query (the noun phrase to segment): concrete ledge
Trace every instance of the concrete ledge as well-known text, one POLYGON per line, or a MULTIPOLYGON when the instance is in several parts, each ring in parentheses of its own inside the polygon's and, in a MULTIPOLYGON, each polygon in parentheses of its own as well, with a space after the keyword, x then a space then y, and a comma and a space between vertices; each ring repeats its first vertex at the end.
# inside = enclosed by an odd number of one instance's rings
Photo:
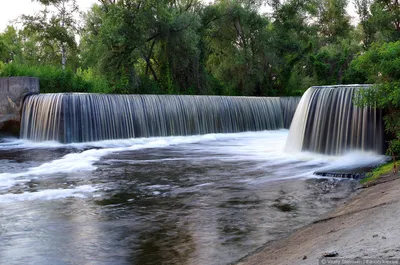
POLYGON ((40 92, 39 79, 31 77, 11 77, 7 78, 0 78, 0 132, 4 133, 8 133, 12 134, 17 135, 19 134, 19 130, 21 118, 21 114, 24 98, 29 95, 33 94, 37 94, 40 92))

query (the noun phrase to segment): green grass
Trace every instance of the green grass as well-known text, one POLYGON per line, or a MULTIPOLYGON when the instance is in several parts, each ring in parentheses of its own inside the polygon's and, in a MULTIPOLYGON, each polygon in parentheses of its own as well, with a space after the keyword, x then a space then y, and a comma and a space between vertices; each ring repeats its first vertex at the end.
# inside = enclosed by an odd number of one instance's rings
POLYGON ((367 174, 367 175, 368 176, 360 181, 361 184, 365 184, 369 182, 373 181, 377 179, 381 176, 392 172, 393 171, 394 163, 395 162, 389 162, 389 163, 382 165, 373 170, 372 172, 367 174))

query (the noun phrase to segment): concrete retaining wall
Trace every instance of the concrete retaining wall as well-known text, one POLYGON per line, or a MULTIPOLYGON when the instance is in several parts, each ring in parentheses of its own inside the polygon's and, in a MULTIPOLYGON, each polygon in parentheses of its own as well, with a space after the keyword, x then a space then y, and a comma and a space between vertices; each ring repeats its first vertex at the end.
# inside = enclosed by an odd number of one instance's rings
POLYGON ((21 113, 24 99, 27 95, 39 93, 39 79, 31 77, 11 77, 7 78, 0 78, 0 133, 7 133, 12 134, 19 135, 19 131, 21 118, 21 113))

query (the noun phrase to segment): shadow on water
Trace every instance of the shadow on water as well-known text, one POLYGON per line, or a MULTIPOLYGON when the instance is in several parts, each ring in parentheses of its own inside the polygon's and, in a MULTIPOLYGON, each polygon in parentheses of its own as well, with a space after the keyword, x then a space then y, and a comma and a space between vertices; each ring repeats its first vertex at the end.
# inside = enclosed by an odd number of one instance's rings
POLYGON ((131 256, 128 261, 132 264, 147 264, 151 265, 162 264, 191 264, 190 261, 191 255, 195 250, 196 246, 189 229, 177 219, 166 218, 163 220, 159 220, 161 226, 153 227, 145 232, 141 233, 138 239, 138 246, 131 249, 131 256))

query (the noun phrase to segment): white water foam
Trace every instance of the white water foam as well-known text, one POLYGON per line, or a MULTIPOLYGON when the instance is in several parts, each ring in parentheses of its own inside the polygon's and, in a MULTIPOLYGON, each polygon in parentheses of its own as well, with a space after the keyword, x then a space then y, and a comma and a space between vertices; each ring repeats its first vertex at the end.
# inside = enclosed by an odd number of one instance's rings
POLYGON ((9 140, 0 144, 0 150, 44 148, 44 149, 59 148, 76 148, 80 149, 95 148, 76 153, 70 153, 59 159, 54 160, 36 167, 32 167, 23 172, 15 173, 0 173, 0 189, 9 188, 18 183, 26 182, 37 177, 59 173, 68 173, 86 171, 91 171, 96 169, 95 163, 105 156, 112 153, 119 152, 153 148, 163 148, 176 145, 195 143, 205 141, 212 141, 233 136, 225 135, 210 134, 210 135, 180 137, 167 137, 145 138, 118 140, 113 140, 85 143, 63 144, 55 142, 50 142, 38 143, 22 140, 17 140, 13 141, 9 140))
POLYGON ((71 189, 53 189, 43 190, 35 192, 26 192, 18 194, 8 194, 0 195, 0 203, 6 203, 22 201, 45 200, 43 201, 50 200, 55 200, 69 198, 85 198, 97 190, 95 187, 88 185, 84 185, 71 189))
MULTIPOLYGON (((335 170, 379 165, 385 162, 386 156, 371 153, 355 152, 340 156, 330 156, 311 153, 284 153, 284 147, 288 133, 287 129, 278 131, 251 132, 232 134, 212 134, 199 136, 147 138, 103 141, 87 143, 63 144, 53 142, 37 143, 21 140, 7 140, 0 144, 0 150, 15 149, 38 149, 67 148, 77 149, 81 152, 67 154, 63 157, 38 166, 29 168, 25 172, 11 173, 0 173, 0 191, 7 189, 19 183, 26 183, 33 179, 41 178, 55 174, 93 171, 97 168, 96 163, 103 157, 113 153, 153 148, 164 148, 177 145, 187 145, 182 148, 192 154, 197 154, 196 161, 206 160, 229 161, 236 163, 244 161, 258 161, 257 169, 261 172, 265 172, 265 181, 280 179, 301 178, 312 178, 315 171, 328 170, 335 170)), ((6 194, 9 199, 18 197, 25 198, 31 198, 26 194, 6 194)), ((63 194, 63 190, 56 190, 53 192, 63 194)), ((31 196, 35 198, 41 194, 31 196)))

